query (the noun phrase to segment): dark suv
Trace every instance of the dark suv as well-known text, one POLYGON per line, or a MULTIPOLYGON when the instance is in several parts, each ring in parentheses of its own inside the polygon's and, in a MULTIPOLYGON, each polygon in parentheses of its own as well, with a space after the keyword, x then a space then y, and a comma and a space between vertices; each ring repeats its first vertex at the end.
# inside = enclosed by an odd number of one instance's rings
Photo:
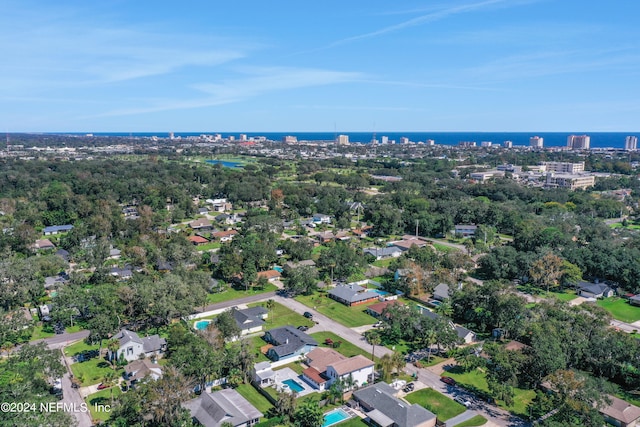
POLYGON ((306 318, 311 319, 313 318, 313 314, 311 312, 305 311, 307 312, 304 312, 303 316, 306 318))

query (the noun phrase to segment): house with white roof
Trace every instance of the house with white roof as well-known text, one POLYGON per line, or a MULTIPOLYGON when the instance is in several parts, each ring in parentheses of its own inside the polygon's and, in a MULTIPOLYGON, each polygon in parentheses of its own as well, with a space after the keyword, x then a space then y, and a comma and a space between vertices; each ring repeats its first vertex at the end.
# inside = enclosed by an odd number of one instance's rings
POLYGON ((112 338, 119 340, 120 346, 114 355, 110 350, 108 356, 111 361, 115 356, 118 360, 122 357, 129 362, 139 359, 143 354, 145 357, 160 356, 166 349, 167 344, 165 339, 156 334, 151 336, 141 338, 136 332, 123 329, 112 338))

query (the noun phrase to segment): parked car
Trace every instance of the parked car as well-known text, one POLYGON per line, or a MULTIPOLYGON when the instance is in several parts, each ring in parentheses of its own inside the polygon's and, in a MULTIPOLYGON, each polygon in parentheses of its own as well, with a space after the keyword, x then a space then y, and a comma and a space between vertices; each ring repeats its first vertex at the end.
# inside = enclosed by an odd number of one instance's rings
POLYGON ((102 390, 108 388, 108 386, 103 383, 100 383, 97 387, 98 390, 102 390))
POLYGON ((452 378, 447 376, 444 376, 440 378, 441 381, 449 385, 453 385, 452 386, 456 385, 456 383, 455 379, 452 378))
POLYGON ((302 325, 297 328, 297 329, 303 332, 306 332, 309 328, 310 327, 302 325))
POLYGON ((409 383, 404 387, 403 391, 407 393, 413 391, 415 387, 415 385, 412 381, 411 383, 409 383))
POLYGON ((311 312, 305 311, 307 312, 304 312, 303 316, 306 318, 311 319, 313 318, 313 314, 311 312))
POLYGON ((454 400, 467 408, 468 408, 472 405, 470 401, 466 399, 461 396, 457 396, 454 400))

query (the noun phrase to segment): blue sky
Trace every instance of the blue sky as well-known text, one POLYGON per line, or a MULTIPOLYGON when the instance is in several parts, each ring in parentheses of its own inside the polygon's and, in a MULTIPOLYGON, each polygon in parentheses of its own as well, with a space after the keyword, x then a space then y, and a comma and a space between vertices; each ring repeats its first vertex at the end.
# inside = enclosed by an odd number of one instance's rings
POLYGON ((0 51, 5 59, 0 67, 0 124, 9 132, 135 132, 402 131, 632 131, 640 129, 640 3, 636 0, 531 0, 315 1, 141 1, 58 1, 4 0, 0 21, 0 51))

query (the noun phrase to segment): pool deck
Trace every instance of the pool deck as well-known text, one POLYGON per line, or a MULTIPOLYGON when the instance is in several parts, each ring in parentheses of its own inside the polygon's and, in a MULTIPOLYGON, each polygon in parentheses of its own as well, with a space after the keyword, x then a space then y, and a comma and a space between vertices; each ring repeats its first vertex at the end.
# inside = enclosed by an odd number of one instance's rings
POLYGON ((306 382, 294 371, 290 368, 287 367, 282 369, 275 371, 275 383, 278 390, 282 389, 283 381, 290 379, 295 381, 305 389, 298 393, 298 396, 301 397, 317 391, 310 385, 306 382))

